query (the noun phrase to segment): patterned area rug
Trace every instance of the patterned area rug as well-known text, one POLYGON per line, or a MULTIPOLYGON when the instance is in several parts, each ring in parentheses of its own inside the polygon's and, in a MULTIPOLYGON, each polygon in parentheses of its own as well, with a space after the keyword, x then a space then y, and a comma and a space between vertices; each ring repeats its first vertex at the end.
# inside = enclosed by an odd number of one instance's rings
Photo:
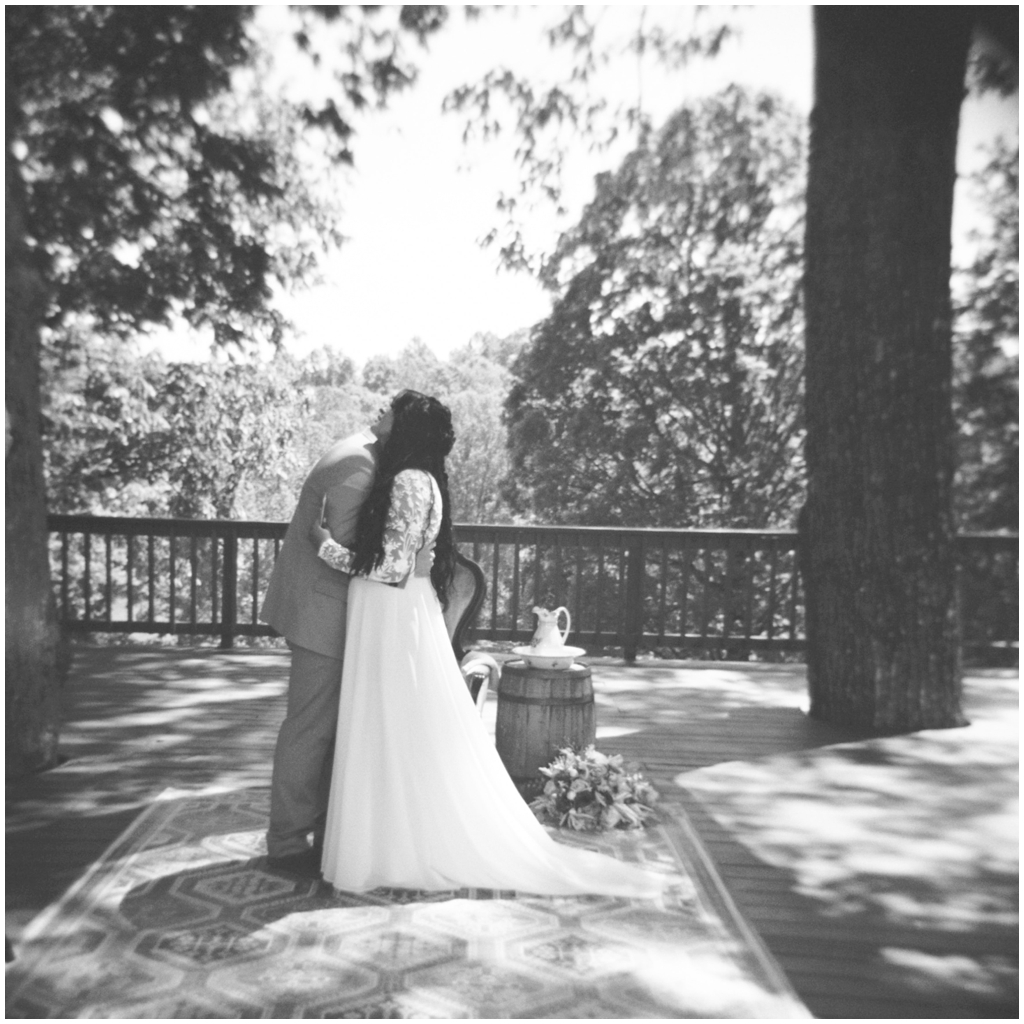
POLYGON ((662 808, 661 823, 642 832, 557 837, 628 860, 641 861, 673 876, 673 885, 659 902, 599 897, 554 898, 478 889, 433 893, 386 889, 360 895, 339 893, 323 882, 295 880, 268 868, 263 841, 270 795, 264 789, 165 798, 148 808, 69 892, 33 922, 7 975, 7 1016, 34 1018, 509 1018, 808 1017, 807 1011, 733 905, 681 809, 662 808))

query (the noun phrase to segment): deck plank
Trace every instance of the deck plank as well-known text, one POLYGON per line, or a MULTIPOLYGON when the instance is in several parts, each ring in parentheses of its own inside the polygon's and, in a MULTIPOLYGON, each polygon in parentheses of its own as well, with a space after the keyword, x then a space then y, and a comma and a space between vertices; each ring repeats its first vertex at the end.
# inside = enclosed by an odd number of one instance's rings
MULTIPOLYGON (((639 762, 666 799, 682 804, 734 900, 814 1014, 823 1017, 1017 1017, 1016 981, 997 987, 977 966, 999 962, 1017 953, 1016 904, 1002 925, 983 915, 965 917, 958 931, 940 920, 916 925, 878 913, 878 901, 840 913, 823 898, 828 886, 813 887, 771 847, 764 822, 730 814, 709 783, 738 765, 761 782, 792 779, 791 757, 806 763, 857 747, 857 739, 809 720, 803 712, 805 685, 802 666, 676 662, 641 663, 634 667, 596 658, 593 664, 601 749, 639 762)), ((284 713, 287 652, 83 646, 77 649, 69 686, 69 716, 61 746, 68 759, 60 768, 7 785, 7 933, 15 942, 30 918, 59 896, 103 851, 150 801, 165 789, 268 785, 276 731, 284 713)), ((993 771, 992 786, 1005 786, 1017 763, 1007 764, 1006 729, 1016 734, 1017 674, 1003 671, 968 678, 964 697, 973 731, 958 756, 993 771)), ((908 811, 941 817, 945 799, 955 806, 957 791, 937 768, 933 784, 926 781, 908 798, 908 811)), ((911 900, 917 891, 897 867, 866 881, 869 896, 911 900)), ((1007 902, 1005 873, 977 871, 971 878, 973 900, 996 907, 1007 902)), ((932 840, 930 817, 907 845, 932 840)), ((493 729, 495 699, 492 694, 484 717, 493 729)), ((798 823, 814 839, 814 821, 798 823)))
MULTIPOLYGON (((841 751, 853 763, 878 759, 880 745, 895 748, 894 763, 913 760, 921 747, 938 750, 933 773, 920 772, 902 807, 917 830, 905 838, 908 863, 918 847, 943 843, 963 792, 971 792, 972 772, 990 772, 989 789, 1016 802, 1017 674, 994 670, 966 680, 965 709, 974 722, 954 752, 936 733, 886 741, 865 741, 810 721, 803 712, 805 682, 802 671, 691 664, 664 685, 664 695, 651 694, 644 709, 629 710, 626 684, 609 668, 597 684, 615 691, 616 729, 634 729, 603 740, 602 747, 640 760, 668 797, 682 801, 739 909, 759 934, 813 1014, 824 1017, 1018 1017, 1016 978, 1000 974, 1001 965, 1016 964, 1016 845, 1009 838, 1000 870, 987 871, 980 862, 968 881, 974 903, 1003 908, 1000 914, 958 910, 925 922, 898 912, 881 914, 877 907, 927 900, 900 863, 858 879, 867 892, 844 909, 826 884, 810 885, 778 857, 769 834, 777 828, 770 814, 722 815, 721 804, 737 803, 723 787, 730 762, 742 762, 739 788, 757 778, 767 801, 793 787, 792 765, 811 766, 841 751), (943 754, 957 763, 959 775, 951 779, 943 754), (718 774, 718 785, 701 787, 699 783, 718 774), (1012 857, 1012 879, 1006 861, 1012 857)), ((811 812, 799 821, 787 820, 785 829, 831 852, 830 822, 815 823, 811 812)), ((875 795, 852 788, 842 796, 854 818, 875 795)), ((802 794, 813 807, 814 792, 802 794)))

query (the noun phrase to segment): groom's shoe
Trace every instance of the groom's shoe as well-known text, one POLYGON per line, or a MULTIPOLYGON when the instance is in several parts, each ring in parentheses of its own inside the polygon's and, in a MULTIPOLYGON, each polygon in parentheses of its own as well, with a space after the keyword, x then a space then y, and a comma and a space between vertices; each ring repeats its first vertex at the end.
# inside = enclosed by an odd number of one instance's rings
POLYGON ((317 880, 322 877, 320 866, 320 854, 311 849, 299 853, 277 857, 268 856, 267 863, 271 870, 301 878, 317 880))

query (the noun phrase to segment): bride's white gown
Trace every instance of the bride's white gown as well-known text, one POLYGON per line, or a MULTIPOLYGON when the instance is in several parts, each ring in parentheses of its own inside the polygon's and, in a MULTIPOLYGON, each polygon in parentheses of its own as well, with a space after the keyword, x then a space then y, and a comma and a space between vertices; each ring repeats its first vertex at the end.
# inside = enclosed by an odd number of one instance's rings
MULTIPOLYGON (((354 577, 349 592, 347 631, 335 757, 322 864, 324 878, 343 891, 364 891, 384 886, 431 890, 477 887, 556 895, 591 893, 654 897, 662 887, 659 877, 633 865, 557 843, 548 835, 517 791, 482 724, 454 656, 439 603, 429 578, 412 575, 416 551, 436 537, 441 519, 441 496, 434 477, 418 469, 396 475, 385 536, 385 560, 368 578, 354 577), (386 583, 405 579, 401 587, 386 583)), ((351 552, 330 540, 321 547, 321 556, 341 570, 351 567, 351 552)))

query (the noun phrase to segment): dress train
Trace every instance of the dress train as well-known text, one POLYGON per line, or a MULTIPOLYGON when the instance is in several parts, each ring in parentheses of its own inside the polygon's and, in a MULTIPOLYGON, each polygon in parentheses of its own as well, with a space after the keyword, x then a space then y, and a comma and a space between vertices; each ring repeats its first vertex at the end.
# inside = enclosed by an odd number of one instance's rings
POLYGON ((598 894, 654 898, 666 883, 651 871, 553 841, 518 793, 479 717, 452 652, 439 603, 428 577, 410 577, 402 588, 356 577, 351 585, 335 759, 322 865, 324 877, 339 889, 358 892, 386 886, 430 890, 470 887, 509 890, 545 895, 598 894))

